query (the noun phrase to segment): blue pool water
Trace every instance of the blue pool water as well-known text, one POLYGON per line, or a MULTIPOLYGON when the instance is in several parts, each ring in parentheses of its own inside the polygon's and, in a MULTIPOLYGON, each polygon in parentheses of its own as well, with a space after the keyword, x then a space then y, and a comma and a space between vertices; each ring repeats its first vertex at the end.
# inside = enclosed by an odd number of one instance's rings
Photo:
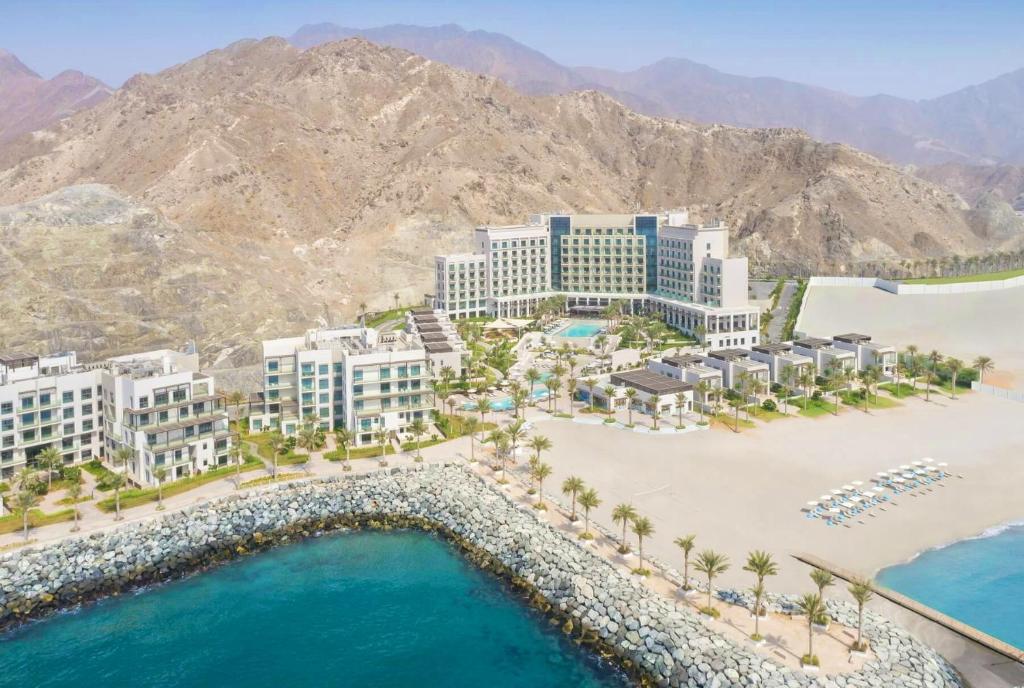
MULTIPOLYGON (((494 411, 509 411, 513 409, 513 403, 511 397, 506 397, 491 401, 491 408, 494 411)), ((534 400, 538 400, 546 398, 549 394, 546 388, 540 386, 533 391, 532 396, 534 400)), ((476 411, 476 406, 475 402, 467 402, 461 406, 463 411, 476 411)), ((551 374, 544 374, 549 378, 551 374)))
POLYGON ((506 592, 500 583, 469 564, 441 540, 417 532, 363 533, 328 536, 275 550, 137 594, 113 598, 27 626, 0 637, 0 663, 3 685, 40 687, 97 685, 102 686, 475 686, 622 686, 623 681, 580 651, 506 592))
POLYGON ((880 583, 1019 648, 1024 649, 1024 526, 1016 525, 973 539, 958 542, 943 548, 925 552, 909 563, 885 569, 877 576, 880 583))
POLYGON ((556 333, 557 336, 572 338, 588 338, 597 335, 603 328, 602 324, 585 322, 583 323, 574 323, 556 333))

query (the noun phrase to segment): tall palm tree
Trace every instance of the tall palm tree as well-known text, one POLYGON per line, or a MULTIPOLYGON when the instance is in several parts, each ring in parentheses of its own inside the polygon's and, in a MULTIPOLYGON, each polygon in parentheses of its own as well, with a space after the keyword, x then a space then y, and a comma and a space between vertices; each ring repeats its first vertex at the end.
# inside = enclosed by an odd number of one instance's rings
POLYGON ((906 347, 905 357, 907 365, 907 369, 912 378, 912 385, 914 390, 916 390, 917 378, 917 362, 919 349, 917 345, 911 344, 906 347))
POLYGON ((712 550, 705 550, 699 555, 695 564, 695 568, 700 572, 704 574, 707 579, 707 613, 711 614, 715 613, 712 604, 712 587, 714 578, 728 570, 729 566, 727 557, 712 550))
POLYGON ((131 448, 122 445, 115 450, 112 459, 115 466, 122 469, 122 473, 116 474, 121 479, 110 481, 115 489, 115 520, 123 520, 120 513, 119 492, 127 483, 124 472, 127 471, 127 464, 134 457, 134 453, 131 448))
POLYGON ((589 522, 590 511, 600 506, 601 502, 596 491, 591 487, 580 492, 578 499, 579 504, 584 512, 585 521, 584 538, 590 539, 589 522))
POLYGON ((658 431, 658 423, 660 418, 661 412, 659 401, 658 397, 655 397, 651 406, 651 413, 653 424, 653 430, 658 431))
POLYGON ((780 375, 782 384, 782 390, 781 401, 783 402, 784 412, 788 414, 788 401, 790 388, 794 383, 798 374, 799 368, 792 365, 787 365, 780 371, 780 375))
POLYGON ((606 399, 607 409, 610 413, 614 413, 613 404, 613 396, 616 392, 616 388, 610 385, 605 385, 602 389, 606 399))
POLYGON ((79 522, 79 517, 78 500, 82 493, 82 484, 77 481, 70 483, 67 489, 67 495, 71 500, 74 511, 74 524, 70 531, 75 532, 80 531, 79 522))
POLYGON ((535 435, 530 439, 529 446, 534 452, 534 463, 539 462, 543 451, 550 451, 553 445, 550 439, 541 435, 535 435))
POLYGON ((586 488, 583 480, 576 476, 569 476, 563 482, 561 488, 563 495, 571 496, 571 514, 570 519, 573 523, 577 521, 576 507, 579 494, 586 488))
POLYGON ((534 389, 536 384, 541 378, 541 374, 534 366, 526 370, 524 376, 529 385, 531 404, 535 398, 534 395, 534 389))
POLYGON ((515 418, 519 418, 522 407, 528 402, 528 396, 527 391, 517 386, 512 389, 510 396, 513 405, 515 418))
POLYGON ((158 492, 158 503, 157 510, 163 510, 164 506, 162 500, 162 484, 167 475, 167 469, 161 466, 154 469, 153 475, 157 482, 158 492))
POLYGON ((627 542, 626 537, 626 530, 628 526, 638 515, 635 509, 632 505, 625 503, 620 503, 613 509, 612 516, 613 522, 622 524, 623 533, 621 542, 617 550, 623 554, 630 552, 627 542))
POLYGON ((475 462, 475 448, 476 438, 475 433, 479 426, 477 419, 472 416, 464 418, 462 425, 463 432, 470 436, 471 446, 471 462, 475 462))
POLYGON ((803 407, 806 412, 809 399, 811 395, 811 389, 815 383, 815 376, 813 366, 803 367, 798 376, 798 382, 803 391, 803 407))
POLYGON ((632 418, 633 406, 639 394, 637 390, 631 387, 627 387, 625 390, 624 395, 627 401, 628 418, 628 422, 632 427, 633 423, 632 418))
POLYGON ((654 534, 654 528, 652 522, 646 517, 638 516, 633 520, 632 529, 633 533, 638 537, 638 551, 639 561, 638 572, 644 573, 643 558, 643 541, 645 537, 649 537, 654 534))
POLYGON ((674 544, 682 550, 684 560, 683 587, 684 591, 688 591, 692 588, 689 583, 689 558, 691 553, 695 546, 695 534, 689 534, 689 535, 678 537, 674 540, 674 544))
POLYGON ((854 579, 849 586, 848 590, 858 607, 858 627, 857 638, 854 648, 857 651, 863 651, 867 649, 866 644, 863 640, 862 636, 863 620, 863 613, 865 605, 873 598, 873 587, 870 581, 863 579, 854 579))
POLYGON ((684 422, 682 420, 684 408, 687 402, 687 396, 683 391, 675 394, 674 398, 677 414, 677 426, 682 427, 684 422))
POLYGON ((959 373, 963 370, 964 366, 962 361, 954 357, 946 358, 945 364, 951 375, 951 393, 952 399, 956 400, 956 387, 959 373))
POLYGON ((502 483, 506 482, 506 464, 509 452, 505 449, 510 447, 510 443, 504 430, 494 430, 488 434, 485 441, 493 443, 495 448, 495 454, 499 461, 502 478, 498 481, 502 483))
POLYGON ((585 386, 587 387, 589 406, 589 410, 592 414, 594 410, 594 393, 597 382, 596 378, 592 377, 588 377, 583 381, 585 386))
POLYGON ((816 567, 811 570, 810 576, 818 591, 818 596, 824 606, 825 600, 825 590, 835 584, 834 575, 830 572, 816 567))
POLYGON ((552 469, 550 465, 542 462, 537 461, 533 466, 531 471, 533 479, 537 482, 538 488, 538 495, 537 508, 544 508, 543 495, 543 481, 552 474, 552 469))
POLYGON ((753 573, 756 579, 756 584, 753 589, 755 594, 755 605, 754 609, 755 625, 754 640, 760 640, 759 625, 759 619, 762 614, 762 600, 765 593, 764 583, 766 578, 778 574, 778 567, 768 552, 756 550, 749 554, 744 570, 753 573))
POLYGON ((749 420, 749 405, 748 401, 752 388, 753 379, 749 372, 742 372, 738 377, 738 390, 742 398, 742 404, 749 420))
POLYGON ((525 438, 526 432, 525 427, 525 423, 522 419, 518 419, 508 425, 505 429, 505 434, 509 441, 513 460, 515 462, 516 451, 521 440, 525 438))
POLYGON ((804 664, 815 664, 815 659, 813 648, 813 626, 816 621, 824 612, 825 608, 824 602, 819 594, 809 593, 799 598, 797 605, 803 613, 807 616, 808 622, 808 651, 807 655, 804 659, 804 664))
POLYGON ((711 391, 711 384, 706 380, 701 380, 695 385, 696 400, 701 424, 703 421, 704 405, 707 401, 708 396, 711 391))
POLYGON ((573 403, 577 389, 578 381, 574 378, 569 377, 567 381, 567 389, 569 408, 569 414, 571 418, 573 415, 573 403))
POLYGON ((388 431, 382 427, 374 433, 377 441, 380 447, 380 460, 382 464, 385 461, 386 449, 388 441, 390 436, 388 431))
POLYGON ((490 399, 483 395, 479 395, 475 400, 474 410, 480 413, 482 425, 485 421, 485 415, 492 410, 492 404, 490 399))
POLYGON ((339 427, 334 430, 336 444, 345 450, 345 458, 346 464, 350 459, 350 446, 353 440, 351 431, 344 427, 339 427))
POLYGON ((15 505, 21 512, 23 524, 23 538, 26 542, 28 539, 30 511, 36 502, 36 497, 31 491, 23 490, 16 495, 15 505))
POLYGON ((241 444, 233 441, 228 450, 229 459, 234 463, 236 468, 235 479, 235 485, 236 489, 240 489, 241 481, 240 471, 243 460, 243 449, 241 444))
POLYGON ((269 439, 272 452, 273 469, 272 476, 274 480, 276 480, 278 471, 278 457, 284 448, 285 442, 284 437, 278 432, 273 432, 269 439))
POLYGON ((549 378, 545 381, 545 385, 549 392, 549 410, 553 413, 557 413, 558 405, 558 392, 561 387, 561 378, 554 376, 549 378))
POLYGON ((930 364, 930 368, 926 372, 926 401, 930 400, 930 386, 936 373, 938 364, 942 361, 942 356, 938 351, 933 349, 928 355, 927 359, 930 364))
POLYGON ((63 465, 63 460, 57 448, 53 446, 48 446, 36 456, 37 465, 45 471, 47 479, 47 490, 49 491, 52 487, 52 480, 53 472, 58 469, 63 465))
POLYGON ((994 364, 991 358, 987 356, 978 356, 973 363, 973 367, 979 372, 979 382, 984 382, 984 375, 994 369, 994 364))
POLYGON ((427 431, 427 427, 422 418, 415 418, 409 426, 410 433, 414 436, 416 444, 416 461, 422 461, 421 446, 421 438, 427 431))
POLYGON ((242 392, 238 390, 234 390, 227 395, 227 401, 229 405, 234 407, 235 411, 235 419, 240 422, 241 418, 240 410, 241 406, 246 400, 246 395, 242 392))
POLYGON ((117 472, 108 479, 108 484, 115 490, 115 521, 124 519, 120 512, 120 490, 124 488, 126 484, 124 476, 117 472))

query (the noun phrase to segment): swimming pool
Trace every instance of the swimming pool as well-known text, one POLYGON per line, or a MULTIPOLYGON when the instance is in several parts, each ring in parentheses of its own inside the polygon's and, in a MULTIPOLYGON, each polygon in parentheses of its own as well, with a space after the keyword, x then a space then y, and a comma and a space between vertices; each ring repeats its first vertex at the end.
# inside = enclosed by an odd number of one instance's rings
POLYGON ((556 336, 571 338, 587 338, 595 336, 604 329, 602 324, 594 322, 574 322, 565 328, 555 333, 556 336))
MULTIPOLYGON (((491 401, 491 411, 509 411, 513 409, 513 403, 511 397, 506 397, 491 401)), ((531 395, 534 400, 540 400, 546 398, 549 394, 547 388, 537 388, 531 395)), ((476 402, 467 402, 461 406, 463 411, 476 411, 476 402)))

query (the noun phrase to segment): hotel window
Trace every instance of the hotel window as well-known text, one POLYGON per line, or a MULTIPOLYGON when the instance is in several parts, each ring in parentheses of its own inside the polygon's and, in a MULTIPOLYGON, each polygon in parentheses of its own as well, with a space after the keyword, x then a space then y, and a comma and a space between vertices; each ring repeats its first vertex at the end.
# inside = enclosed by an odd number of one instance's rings
POLYGON ((353 380, 360 381, 363 379, 363 371, 360 369, 358 369, 353 371, 353 380))
POLYGON ((22 433, 22 437, 24 442, 30 442, 35 440, 36 435, 35 430, 27 430, 22 433))
POLYGON ((69 419, 74 417, 75 413, 73 407, 68 407, 63 409, 62 414, 64 419, 69 419))
POLYGON ((279 369, 279 361, 275 360, 268 360, 267 365, 267 370, 270 372, 277 372, 279 369))
POLYGON ((62 394, 62 402, 66 404, 74 401, 74 391, 64 391, 62 394))
POLYGON ((82 411, 83 415, 89 415, 93 413, 93 408, 92 404, 83 404, 82 407, 82 411))
POLYGON ((13 418, 7 418, 0 421, 0 431, 8 431, 13 430, 14 423, 13 418))
POLYGON ((86 400, 91 399, 93 395, 92 388, 82 388, 80 391, 80 396, 82 400, 86 400))
POLYGON ((319 375, 328 375, 330 368, 329 364, 320 364, 318 370, 319 368, 319 375))
POLYGON ((27 425, 35 423, 36 418, 35 413, 25 413, 21 415, 21 424, 27 425))
POLYGON ((303 376, 309 376, 313 375, 314 367, 312 363, 302 363, 301 368, 301 372, 303 376))
POLYGON ((390 368, 382 367, 379 372, 379 378, 382 380, 386 379, 390 379, 390 368))
POLYGON ((24 410, 30 409, 34 407, 34 399, 31 397, 23 397, 21 400, 21 408, 24 410))
POLYGON ((3 402, 0 406, 0 414, 6 415, 13 413, 13 402, 3 402))

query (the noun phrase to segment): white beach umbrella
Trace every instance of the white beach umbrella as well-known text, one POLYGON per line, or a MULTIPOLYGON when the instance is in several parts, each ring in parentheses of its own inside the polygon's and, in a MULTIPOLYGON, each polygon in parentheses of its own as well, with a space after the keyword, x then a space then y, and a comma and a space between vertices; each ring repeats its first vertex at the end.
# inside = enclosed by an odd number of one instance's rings
POLYGON ((894 482, 901 483, 905 482, 905 479, 901 477, 897 476, 898 477, 894 477, 893 480, 894 482))
POLYGON ((833 507, 829 509, 830 514, 831 513, 836 513, 834 514, 842 513, 842 509, 837 507, 833 507))
POLYGON ((913 461, 912 464, 914 466, 919 466, 923 465, 923 462, 921 461, 913 461))
POLYGON ((858 502, 862 500, 862 497, 859 495, 855 495, 851 497, 850 496, 850 500, 854 502, 858 502))
POLYGON ((946 462, 939 462, 938 465, 939 467, 943 467, 943 468, 948 466, 948 463, 946 462))
POLYGON ((852 486, 853 485, 858 487, 863 485, 864 484, 862 481, 856 480, 854 481, 852 481, 852 486))
POLYGON ((816 501, 809 501, 805 504, 809 507, 813 507, 818 505, 818 502, 816 501))
POLYGON ((832 495, 823 495, 820 497, 820 501, 824 502, 828 502, 832 500, 833 499, 832 495))
POLYGON ((905 465, 900 465, 899 468, 904 471, 908 470, 912 467, 909 465, 903 464, 905 465))
POLYGON ((880 478, 887 478, 889 475, 889 473, 884 471, 876 473, 876 476, 880 478))
POLYGON ((834 489, 830 491, 833 495, 838 496, 843 494, 843 490, 838 489, 834 489))
POLYGON ((873 491, 878 494, 881 494, 885 492, 886 488, 882 487, 875 487, 877 488, 873 488, 873 491))
POLYGON ((931 458, 929 458, 927 457, 922 460, 926 463, 932 463, 935 461, 931 458))
POLYGON ((848 485, 843 485, 842 488, 843 490, 849 492, 854 490, 854 489, 853 485, 846 484, 848 485))

